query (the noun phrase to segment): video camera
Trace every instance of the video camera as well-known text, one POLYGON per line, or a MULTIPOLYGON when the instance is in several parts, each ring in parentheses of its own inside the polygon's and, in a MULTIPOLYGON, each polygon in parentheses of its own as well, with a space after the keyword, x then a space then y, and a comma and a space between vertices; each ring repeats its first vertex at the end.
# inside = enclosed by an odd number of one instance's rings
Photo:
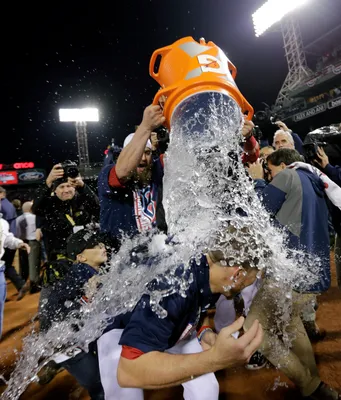
POLYGON ((308 133, 305 138, 303 146, 304 151, 304 155, 307 161, 311 163, 315 160, 319 160, 317 153, 317 147, 323 147, 323 148, 329 159, 330 165, 340 165, 341 155, 341 124, 333 124, 335 125, 325 126, 308 133))
POLYGON ((61 167, 64 171, 64 177, 71 178, 73 179, 79 176, 79 171, 78 167, 76 163, 69 160, 67 160, 61 163, 61 167))
POLYGON ((274 123, 278 120, 277 116, 272 114, 270 110, 265 110, 267 111, 259 111, 255 113, 253 118, 253 122, 258 125, 271 124, 276 124, 274 123))
POLYGON ((306 162, 313 164, 314 160, 319 160, 318 153, 318 147, 323 147, 327 145, 327 143, 325 142, 313 142, 309 143, 303 144, 303 151, 306 162))
POLYGON ((267 107, 265 111, 259 111, 254 114, 253 119, 254 125, 255 123, 254 134, 255 138, 259 141, 262 139, 272 140, 273 134, 278 128, 276 125, 276 121, 280 120, 279 116, 278 116, 270 110, 271 109, 267 107))

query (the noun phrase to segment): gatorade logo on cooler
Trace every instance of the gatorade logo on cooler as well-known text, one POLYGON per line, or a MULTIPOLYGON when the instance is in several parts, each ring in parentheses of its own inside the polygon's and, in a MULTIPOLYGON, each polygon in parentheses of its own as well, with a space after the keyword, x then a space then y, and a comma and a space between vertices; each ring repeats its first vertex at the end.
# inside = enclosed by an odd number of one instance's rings
POLYGON ((197 56, 202 72, 212 72, 220 74, 226 74, 229 72, 228 70, 227 63, 226 65, 222 64, 221 60, 211 55, 206 54, 202 54, 197 56))

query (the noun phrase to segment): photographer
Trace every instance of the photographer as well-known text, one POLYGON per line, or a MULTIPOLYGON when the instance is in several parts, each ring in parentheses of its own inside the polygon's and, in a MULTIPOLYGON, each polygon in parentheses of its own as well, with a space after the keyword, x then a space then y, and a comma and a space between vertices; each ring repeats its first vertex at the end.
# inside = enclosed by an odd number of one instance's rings
POLYGON ((33 204, 32 211, 39 217, 41 217, 41 228, 46 249, 48 261, 53 261, 60 258, 65 255, 67 240, 69 236, 94 220, 97 222, 99 217, 99 202, 96 195, 84 182, 80 176, 77 167, 72 163, 67 162, 63 164, 58 164, 53 167, 46 180, 46 185, 40 188, 37 192, 33 204))
MULTIPOLYGON (((315 301, 314 294, 324 292, 329 288, 331 280, 330 271, 330 253, 328 223, 328 215, 327 198, 336 207, 340 207, 341 190, 315 168, 303 162, 299 153, 293 149, 283 148, 275 151, 267 157, 267 165, 272 177, 271 183, 267 185, 264 181, 264 172, 260 163, 251 165, 248 170, 250 175, 255 181, 255 190, 259 195, 264 206, 273 219, 275 224, 284 227, 288 234, 287 248, 294 250, 293 257, 295 257, 295 250, 302 250, 307 254, 319 261, 316 266, 315 274, 318 281, 315 285, 311 285, 306 291, 311 297, 311 305, 315 301)), ((308 307, 303 317, 305 326, 310 338, 314 340, 321 340, 325 334, 315 323, 315 311, 313 307, 308 307)), ((297 260, 298 266, 301 260, 297 260)))

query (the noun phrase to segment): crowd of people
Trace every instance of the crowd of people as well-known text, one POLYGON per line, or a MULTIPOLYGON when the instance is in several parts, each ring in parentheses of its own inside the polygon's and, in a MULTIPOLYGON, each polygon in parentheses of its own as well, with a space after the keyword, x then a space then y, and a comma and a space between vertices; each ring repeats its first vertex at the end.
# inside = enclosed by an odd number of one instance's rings
MULTIPOLYGON (((246 119, 242 130, 241 159, 258 195, 274 224, 283 228, 289 237, 287 246, 317 257, 322 261, 316 270, 316 281, 308 287, 294 287, 290 295, 293 303, 288 329, 293 336, 290 351, 279 354, 274 350, 285 346, 280 333, 274 333, 277 291, 271 284, 271 277, 258 270, 247 245, 243 250, 245 261, 239 265, 230 265, 222 252, 213 249, 202 254, 200 265, 193 261, 187 269, 192 278, 185 298, 176 292, 162 300, 162 306, 167 312, 167 318, 161 318, 153 311, 145 294, 132 311, 116 317, 97 340, 90 344, 89 350, 66 354, 49 362, 40 373, 40 384, 48 383, 62 368, 68 370, 87 391, 92 399, 143 399, 143 390, 183 385, 185 399, 213 400, 219 398, 219 385, 214 373, 222 369, 244 364, 249 369, 263 368, 268 361, 280 368, 308 399, 341 399, 339 394, 320 378, 310 341, 322 340, 326 332, 316 324, 317 295, 328 290, 331 284, 330 261, 330 236, 335 235, 335 257, 338 285, 341 290, 341 166, 331 165, 323 147, 318 147, 313 163, 306 162, 302 140, 281 121, 276 122, 278 128, 271 144, 260 146, 253 134, 254 124, 246 119), (210 308, 214 314, 214 322, 207 312, 210 308)), ((141 123, 134 133, 127 136, 118 158, 106 162, 98 178, 97 195, 80 177, 70 177, 61 164, 55 165, 47 177, 46 184, 38 189, 32 201, 22 204, 22 215, 18 216, 15 207, 6 198, 6 191, 0 187, 1 208, 0 263, 0 308, 2 321, 6 295, 6 276, 18 289, 18 301, 29 292, 40 292, 39 313, 40 330, 45 333, 52 325, 64 320, 94 296, 99 285, 98 276, 106 273, 108 260, 119 250, 124 236, 132 237, 154 229, 169 234, 162 203, 163 169, 167 155, 159 149, 155 132, 165 121, 161 107, 152 105, 145 109, 141 123), (19 248, 20 274, 12 267, 15 250, 19 248)), ((243 231, 247 240, 249 232, 243 231)))

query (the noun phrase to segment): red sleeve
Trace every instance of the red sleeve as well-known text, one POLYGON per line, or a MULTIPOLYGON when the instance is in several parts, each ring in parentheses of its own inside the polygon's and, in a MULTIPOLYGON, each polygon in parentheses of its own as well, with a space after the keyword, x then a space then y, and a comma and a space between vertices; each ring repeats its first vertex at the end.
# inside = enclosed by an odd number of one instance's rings
POLYGON ((116 168, 114 165, 111 170, 110 170, 108 182, 111 187, 118 187, 122 188, 124 187, 117 176, 116 172, 116 168))
POLYGON ((121 355, 122 357, 127 359, 132 360, 139 358, 140 356, 144 354, 142 351, 136 348, 124 345, 122 347, 121 355))
POLYGON ((160 161, 163 168, 164 168, 164 154, 161 154, 159 158, 160 158, 160 161))
POLYGON ((251 136, 251 137, 245 140, 242 157, 242 161, 244 164, 247 163, 252 163, 256 162, 259 157, 260 151, 259 145, 257 141, 254 137, 255 136, 251 136))

